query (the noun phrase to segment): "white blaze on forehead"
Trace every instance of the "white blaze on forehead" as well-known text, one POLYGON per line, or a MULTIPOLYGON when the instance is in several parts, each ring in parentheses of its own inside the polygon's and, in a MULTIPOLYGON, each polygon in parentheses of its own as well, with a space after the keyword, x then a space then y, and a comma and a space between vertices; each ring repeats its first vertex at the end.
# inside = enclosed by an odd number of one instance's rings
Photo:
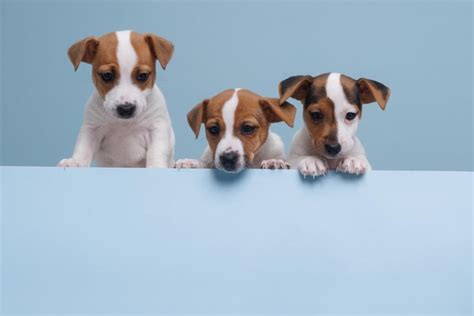
POLYGON ((350 104, 347 99, 341 83, 341 73, 330 73, 327 79, 325 88, 327 97, 332 100, 334 107, 334 115, 337 127, 337 135, 338 141, 342 148, 341 155, 350 150, 354 143, 353 139, 357 130, 358 124, 358 118, 354 119, 350 124, 346 124, 345 119, 346 113, 350 111, 354 112, 358 110, 354 105, 350 104))
POLYGON ((131 42, 131 31, 120 31, 115 33, 117 38, 117 48, 116 53, 119 69, 119 73, 118 83, 109 91, 105 97, 105 107, 114 114, 117 107, 118 106, 125 103, 130 103, 136 106, 136 116, 143 112, 146 106, 146 97, 149 92, 148 90, 141 91, 137 85, 132 81, 132 72, 136 65, 138 59, 137 54, 131 42))
POLYGON ((340 112, 342 106, 349 102, 347 102, 343 89, 341 82, 341 73, 330 73, 327 79, 326 87, 326 93, 327 97, 333 101, 335 108, 336 113, 340 112))
POLYGON ((239 102, 238 95, 238 91, 241 89, 235 89, 230 99, 225 102, 222 108, 222 117, 224 121, 225 127, 224 135, 217 145, 215 156, 216 161, 216 165, 219 165, 219 156, 223 153, 232 151, 237 153, 239 157, 239 165, 242 166, 244 165, 244 150, 243 145, 241 141, 238 137, 234 135, 234 131, 235 113, 239 102))
POLYGON ((119 64, 120 70, 120 80, 119 84, 132 84, 131 78, 131 74, 134 68, 137 61, 137 56, 136 52, 131 43, 131 31, 120 31, 115 33, 118 41, 117 50, 117 59, 119 64))
POLYGON ((224 137, 226 138, 229 137, 233 137, 233 129, 234 123, 235 113, 238 103, 238 91, 241 89, 235 89, 233 94, 231 98, 227 101, 225 103, 222 109, 222 114, 225 125, 225 133, 224 137))

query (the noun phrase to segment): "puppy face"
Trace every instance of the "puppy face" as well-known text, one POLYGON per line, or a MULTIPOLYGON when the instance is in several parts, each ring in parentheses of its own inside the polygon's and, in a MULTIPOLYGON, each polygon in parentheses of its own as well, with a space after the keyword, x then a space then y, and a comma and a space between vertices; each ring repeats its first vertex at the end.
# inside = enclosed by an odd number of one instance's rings
POLYGON ((173 45, 165 39, 153 34, 140 34, 129 31, 121 31, 107 34, 99 38, 93 37, 86 38, 72 45, 68 51, 68 55, 76 70, 81 61, 92 64, 92 78, 98 92, 104 100, 104 106, 107 113, 114 118, 123 119, 129 119, 139 116, 147 107, 147 97, 154 85, 156 78, 155 62, 157 58, 164 70, 173 53, 173 45))
POLYGON ((207 139, 211 150, 216 168, 229 172, 239 172, 245 167, 252 164, 255 155, 267 139, 270 123, 283 121, 290 126, 293 126, 296 108, 287 102, 280 104, 278 99, 265 98, 247 90, 236 89, 223 91, 217 95, 198 104, 188 114, 188 123, 198 138, 201 122, 205 126, 207 139))
POLYGON ((356 80, 344 75, 336 73, 321 74, 317 77, 305 76, 296 76, 288 78, 280 83, 279 87, 280 97, 280 102, 285 102, 289 97, 293 97, 301 101, 305 107, 303 115, 306 126, 311 136, 314 149, 317 154, 331 159, 343 157, 350 152, 354 144, 354 139, 361 116, 362 104, 377 102, 383 111, 390 96, 390 89, 384 85, 376 81, 363 78, 356 80))

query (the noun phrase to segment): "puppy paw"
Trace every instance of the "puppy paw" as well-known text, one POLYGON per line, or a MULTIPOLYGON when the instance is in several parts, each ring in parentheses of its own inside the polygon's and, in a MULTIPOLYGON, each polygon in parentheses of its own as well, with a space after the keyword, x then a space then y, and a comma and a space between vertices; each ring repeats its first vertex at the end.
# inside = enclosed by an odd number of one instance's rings
POLYGON ((347 157, 339 162, 336 171, 341 172, 358 175, 364 174, 364 173, 370 169, 369 165, 366 159, 357 157, 347 157))
POLYGON ((57 166, 63 168, 67 168, 82 167, 86 167, 86 165, 84 162, 77 160, 73 158, 65 158, 67 159, 62 159, 58 164, 57 166))
POLYGON ((260 168, 263 169, 290 169, 290 164, 284 160, 280 159, 269 159, 261 162, 261 164, 260 168))
POLYGON ((298 169, 300 172, 304 177, 308 176, 312 176, 313 178, 317 176, 325 175, 327 173, 328 169, 328 165, 326 161, 322 159, 315 157, 306 157, 308 158, 304 158, 300 163, 299 162, 298 169))
POLYGON ((180 159, 176 161, 174 165, 174 168, 178 169, 201 168, 201 163, 199 160, 191 159, 180 159))

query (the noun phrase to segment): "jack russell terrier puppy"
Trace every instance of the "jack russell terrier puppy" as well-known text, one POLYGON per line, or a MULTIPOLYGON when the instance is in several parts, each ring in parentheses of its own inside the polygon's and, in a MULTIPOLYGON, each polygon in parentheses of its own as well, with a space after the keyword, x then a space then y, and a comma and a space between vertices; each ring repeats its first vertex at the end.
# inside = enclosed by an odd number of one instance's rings
POLYGON ((284 144, 278 135, 269 131, 271 123, 283 121, 292 128, 296 111, 294 106, 287 102, 280 103, 278 99, 262 97, 248 90, 238 89, 231 89, 224 91, 209 99, 204 100, 193 108, 187 115, 188 122, 197 139, 201 124, 205 125, 208 144, 200 160, 188 159, 181 159, 176 162, 175 168, 215 168, 232 173, 237 173, 245 167, 271 169, 290 169, 289 165, 284 159, 284 144))
POLYGON ((363 78, 355 80, 345 75, 337 73, 328 73, 313 77, 308 75, 290 77, 283 81, 279 85, 280 103, 284 103, 288 98, 292 97, 302 102, 304 109, 303 115, 305 126, 296 133, 293 140, 288 159, 291 166, 298 169, 303 176, 318 176, 326 174, 330 168, 335 170, 352 174, 362 174, 371 169, 363 147, 356 134, 362 110, 362 104, 377 102, 381 109, 384 110, 390 95, 390 89, 381 83, 376 81, 363 78))
POLYGON ((88 37, 72 45, 68 51, 68 55, 76 71, 81 62, 92 64, 92 78, 96 88, 86 105, 84 120, 78 136, 72 157, 58 162, 60 167, 89 167, 94 158, 99 166, 112 167, 172 167, 174 162, 174 135, 164 97, 159 88, 155 85, 156 77, 155 63, 157 59, 164 70, 173 55, 173 44, 167 40, 152 33, 141 34, 130 31, 121 31, 107 34, 101 37, 88 37))

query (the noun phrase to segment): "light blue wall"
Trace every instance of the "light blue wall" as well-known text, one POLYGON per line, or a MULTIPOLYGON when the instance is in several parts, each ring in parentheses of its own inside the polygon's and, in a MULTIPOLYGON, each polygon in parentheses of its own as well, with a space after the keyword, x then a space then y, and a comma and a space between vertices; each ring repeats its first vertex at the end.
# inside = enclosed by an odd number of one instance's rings
POLYGON ((0 246, 2 250, 0 298, 5 303, 2 315, 57 316, 139 315, 186 316, 315 315, 404 316, 472 316, 472 172, 405 172, 377 171, 360 178, 332 174, 316 181, 303 181, 296 171, 248 171, 235 176, 204 170, 164 170, 17 168, 0 168, 5 184, 3 206, 0 216, 3 222, 0 246))
MULTIPOLYGON (((177 138, 176 157, 199 156, 205 144, 205 138, 195 140, 184 116, 190 108, 201 100, 229 87, 246 87, 266 96, 276 96, 278 82, 293 74, 317 74, 330 71, 342 72, 355 77, 363 76, 381 81, 392 88, 393 94, 385 114, 375 105, 366 106, 359 134, 376 169, 472 170, 472 2, 349 2, 189 2, 75 1, 66 3, 57 1, 5 1, 3 5, 2 76, 2 144, 3 150, 2 163, 6 165, 55 165, 59 159, 70 155, 81 122, 84 103, 93 89, 90 79, 90 65, 83 64, 75 74, 65 54, 69 45, 82 37, 125 29, 158 33, 174 42, 176 53, 166 72, 160 71, 158 82, 167 99, 177 138)), ((294 131, 281 124, 273 128, 283 136, 288 146, 294 131)), ((302 125, 299 112, 296 126, 302 125)))

